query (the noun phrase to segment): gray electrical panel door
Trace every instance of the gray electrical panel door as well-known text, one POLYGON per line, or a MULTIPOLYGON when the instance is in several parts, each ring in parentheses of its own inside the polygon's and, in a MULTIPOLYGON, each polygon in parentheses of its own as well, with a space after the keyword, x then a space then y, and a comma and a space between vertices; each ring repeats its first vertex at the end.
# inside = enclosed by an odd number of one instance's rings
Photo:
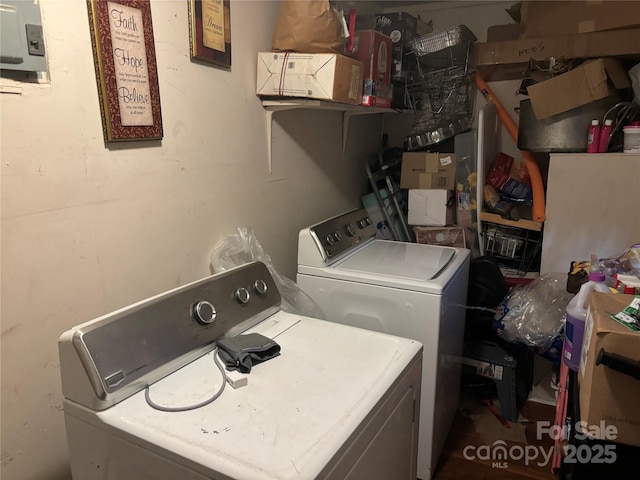
POLYGON ((0 69, 35 72, 46 71, 46 64, 45 49, 39 3, 35 0, 0 0, 0 69))

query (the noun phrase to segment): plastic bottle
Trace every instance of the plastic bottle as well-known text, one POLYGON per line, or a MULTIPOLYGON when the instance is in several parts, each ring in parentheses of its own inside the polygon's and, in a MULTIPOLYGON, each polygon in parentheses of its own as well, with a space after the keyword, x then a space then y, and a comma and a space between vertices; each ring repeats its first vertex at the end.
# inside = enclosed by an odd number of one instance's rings
POLYGON ((566 307, 567 314, 565 328, 565 335, 563 349, 563 360, 571 370, 577 371, 580 363, 580 357, 589 297, 592 291, 596 291, 608 293, 611 291, 605 283, 605 275, 600 272, 595 272, 589 273, 589 281, 583 284, 578 292, 566 307))
POLYGON ((588 132, 587 153, 598 153, 599 145, 600 131, 599 120, 592 120, 591 125, 588 132))
POLYGON ((598 153, 606 153, 608 149, 609 140, 611 135, 613 119, 606 119, 604 124, 601 129, 599 139, 599 144, 598 153))

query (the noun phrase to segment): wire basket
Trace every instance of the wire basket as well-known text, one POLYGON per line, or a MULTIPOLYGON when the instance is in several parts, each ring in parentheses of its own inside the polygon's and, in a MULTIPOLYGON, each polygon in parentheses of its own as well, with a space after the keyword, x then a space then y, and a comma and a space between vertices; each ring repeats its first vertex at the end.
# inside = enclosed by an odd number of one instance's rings
POLYGON ((414 38, 409 43, 409 48, 416 57, 419 69, 432 70, 455 66, 469 66, 474 64, 472 46, 477 40, 476 36, 464 25, 458 25, 442 31, 414 38))
POLYGON ((474 94, 473 67, 474 63, 473 46, 477 39, 473 33, 464 25, 458 25, 439 32, 414 38, 409 44, 415 63, 415 77, 405 85, 405 103, 414 114, 414 124, 410 132, 405 138, 405 151, 419 150, 453 137, 472 128, 473 120, 474 94))
POLYGON ((495 258, 501 266, 515 270, 519 276, 523 276, 530 272, 539 270, 541 255, 542 232, 534 231, 521 228, 494 224, 490 223, 483 223, 484 227, 483 231, 485 248, 485 254, 495 258))
POLYGON ((414 115, 414 124, 409 134, 405 139, 405 149, 410 151, 443 141, 471 128, 473 120, 474 100, 474 90, 473 72, 466 66, 461 67, 452 67, 425 73, 405 87, 406 103, 414 115))

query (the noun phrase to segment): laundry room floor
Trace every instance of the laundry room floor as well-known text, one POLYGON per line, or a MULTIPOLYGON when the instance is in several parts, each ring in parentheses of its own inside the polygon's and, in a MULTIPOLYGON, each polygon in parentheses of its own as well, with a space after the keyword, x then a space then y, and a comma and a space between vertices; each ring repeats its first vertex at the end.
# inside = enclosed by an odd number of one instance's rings
POLYGON ((537 422, 549 422, 549 426, 553 425, 555 414, 555 406, 529 401, 521 407, 519 423, 509 422, 510 427, 506 428, 491 412, 489 408, 473 398, 463 396, 459 408, 435 473, 434 480, 472 479, 477 480, 551 480, 556 478, 551 469, 551 453, 555 443, 547 433, 537 435, 537 422), (494 442, 504 441, 508 454, 506 460, 499 462, 489 459, 480 459, 477 457, 486 457, 487 452, 492 453, 494 442), (521 451, 529 451, 529 458, 515 459, 521 451))

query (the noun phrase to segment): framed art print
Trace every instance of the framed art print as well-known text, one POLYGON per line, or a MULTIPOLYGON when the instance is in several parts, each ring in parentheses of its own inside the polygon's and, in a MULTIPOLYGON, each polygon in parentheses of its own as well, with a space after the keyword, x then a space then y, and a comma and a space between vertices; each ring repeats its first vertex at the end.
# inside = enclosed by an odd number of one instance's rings
POLYGON ((161 139, 163 135, 158 78, 150 4, 150 0, 88 0, 89 20, 105 141, 109 142, 154 139, 161 139))
POLYGON ((190 55, 192 59, 203 61, 227 68, 231 68, 231 41, 230 18, 230 0, 188 0, 190 43, 190 55))

